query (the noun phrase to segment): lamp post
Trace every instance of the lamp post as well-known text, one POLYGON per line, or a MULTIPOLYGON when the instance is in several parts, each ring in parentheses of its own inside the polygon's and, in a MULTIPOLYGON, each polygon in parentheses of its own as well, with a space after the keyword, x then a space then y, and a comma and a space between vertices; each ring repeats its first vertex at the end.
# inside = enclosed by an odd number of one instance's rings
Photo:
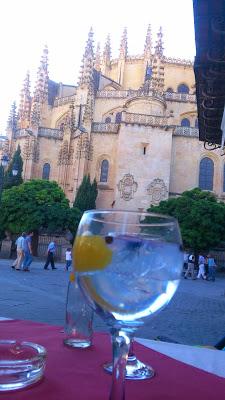
POLYGON ((17 164, 14 164, 12 168, 12 174, 13 176, 17 176, 18 174, 18 168, 17 164))
POLYGON ((9 158, 8 156, 3 154, 2 159, 1 157, 0 174, 0 202, 1 200, 2 194, 4 183, 5 169, 7 166, 9 162, 9 158))
MULTIPOLYGON (((2 193, 4 185, 5 171, 9 163, 9 159, 8 155, 3 155, 0 161, 0 200, 1 202, 2 193)), ((17 164, 14 164, 12 168, 12 174, 13 176, 17 176, 18 172, 18 168, 17 164)))

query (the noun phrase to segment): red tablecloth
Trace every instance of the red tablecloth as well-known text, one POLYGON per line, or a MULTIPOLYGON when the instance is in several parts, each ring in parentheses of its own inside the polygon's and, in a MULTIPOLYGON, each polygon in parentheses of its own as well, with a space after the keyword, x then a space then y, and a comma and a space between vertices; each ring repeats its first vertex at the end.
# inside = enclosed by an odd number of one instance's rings
MULTIPOLYGON (((102 363, 111 359, 111 346, 109 337, 105 334, 95 334, 93 347, 85 350, 69 349, 62 344, 63 335, 60 327, 50 326, 46 324, 35 323, 28 321, 14 321, 0 322, 0 339, 13 339, 31 341, 41 344, 46 347, 48 354, 44 380, 32 387, 14 392, 0 393, 0 400, 108 400, 111 377, 102 370, 102 363)), ((145 347, 139 344, 135 344, 135 350, 138 357, 143 361, 152 365, 156 371, 156 377, 150 380, 142 381, 126 381, 126 400, 165 400, 169 399, 178 400, 225 400, 225 379, 213 375, 175 360, 145 347)))

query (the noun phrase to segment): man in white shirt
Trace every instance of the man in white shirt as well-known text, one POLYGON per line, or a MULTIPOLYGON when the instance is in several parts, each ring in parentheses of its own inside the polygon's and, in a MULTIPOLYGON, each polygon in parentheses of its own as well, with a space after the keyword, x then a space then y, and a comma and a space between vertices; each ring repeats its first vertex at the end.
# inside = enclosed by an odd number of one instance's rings
POLYGON ((24 232, 17 238, 16 242, 17 250, 17 257, 12 266, 12 268, 16 270, 20 270, 21 269, 21 265, 24 257, 24 254, 23 247, 26 234, 24 232))
POLYGON ((58 269, 55 267, 54 260, 54 256, 56 249, 56 245, 54 241, 53 241, 49 243, 47 253, 47 259, 45 265, 44 264, 44 269, 46 270, 48 269, 48 265, 51 264, 52 270, 58 269))

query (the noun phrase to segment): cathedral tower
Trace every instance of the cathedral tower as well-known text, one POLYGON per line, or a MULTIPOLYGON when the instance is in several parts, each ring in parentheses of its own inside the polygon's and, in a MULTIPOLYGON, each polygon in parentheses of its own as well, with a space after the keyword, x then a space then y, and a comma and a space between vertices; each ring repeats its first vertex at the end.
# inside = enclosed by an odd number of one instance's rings
POLYGON ((125 65, 126 59, 128 55, 128 45, 127 32, 127 28, 125 27, 122 35, 119 53, 118 70, 118 78, 117 80, 120 85, 123 85, 123 81, 124 75, 125 65))
POLYGON ((30 120, 31 103, 30 86, 30 76, 29 71, 28 71, 24 80, 23 88, 22 88, 20 96, 20 101, 18 117, 18 124, 20 129, 25 129, 29 128, 30 120))
POLYGON ((48 74, 48 49, 45 45, 41 59, 39 68, 37 74, 37 79, 33 97, 32 101, 30 121, 31 126, 35 131, 43 122, 43 116, 44 108, 48 103, 48 83, 49 79, 48 74))

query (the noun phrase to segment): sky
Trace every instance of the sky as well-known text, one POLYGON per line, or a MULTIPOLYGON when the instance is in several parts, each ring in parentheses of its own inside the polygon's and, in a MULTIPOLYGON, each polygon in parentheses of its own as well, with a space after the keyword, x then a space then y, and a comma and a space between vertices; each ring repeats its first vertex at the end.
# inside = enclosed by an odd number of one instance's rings
POLYGON ((95 0, 1 0, 0 9, 0 35, 1 39, 0 52, 1 56, 0 73, 0 135, 5 133, 6 123, 13 100, 19 103, 19 97, 26 71, 30 70, 32 89, 35 84, 36 75, 43 49, 46 43, 49 50, 49 78, 56 81, 74 85, 77 83, 82 58, 88 33, 91 26, 93 27, 95 44, 99 41, 103 49, 107 33, 111 34, 112 56, 117 58, 122 32, 126 25, 128 32, 128 51, 129 55, 142 54, 148 23, 152 25, 153 40, 160 26, 162 26, 164 35, 164 52, 166 56, 189 59, 193 60, 195 55, 194 29, 192 0, 95 0))

